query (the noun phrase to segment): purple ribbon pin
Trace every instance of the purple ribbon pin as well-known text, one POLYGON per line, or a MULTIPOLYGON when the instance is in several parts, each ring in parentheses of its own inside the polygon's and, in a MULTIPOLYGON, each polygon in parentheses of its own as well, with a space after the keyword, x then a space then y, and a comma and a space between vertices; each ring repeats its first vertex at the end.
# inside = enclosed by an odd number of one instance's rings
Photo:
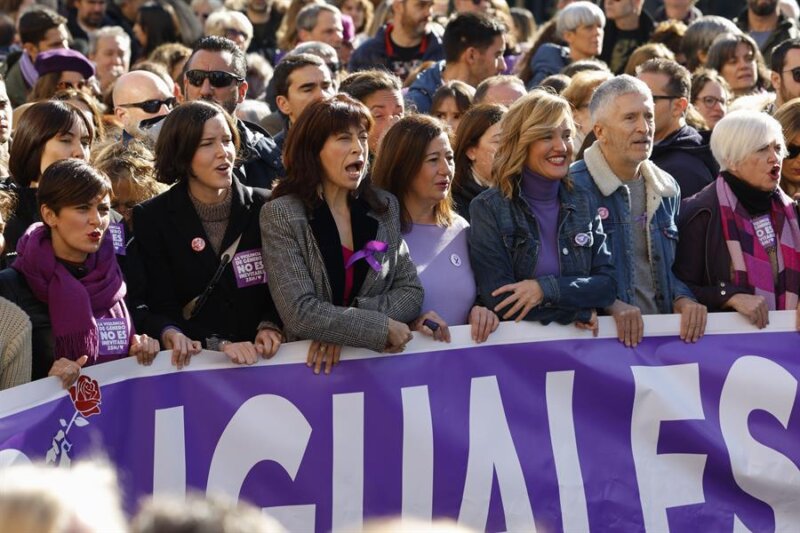
POLYGON ((358 260, 364 258, 374 271, 380 271, 382 267, 378 260, 373 257, 376 252, 386 252, 388 249, 388 243, 381 241, 373 240, 366 243, 366 245, 360 250, 352 255, 345 265, 345 268, 349 268, 358 260))

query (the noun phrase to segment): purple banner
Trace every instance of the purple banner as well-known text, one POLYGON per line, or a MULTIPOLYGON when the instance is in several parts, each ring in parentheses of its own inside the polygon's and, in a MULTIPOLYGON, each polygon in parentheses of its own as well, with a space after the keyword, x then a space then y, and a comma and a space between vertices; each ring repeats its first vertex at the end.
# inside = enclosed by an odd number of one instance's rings
POLYGON ((67 395, 53 378, 0 393, 0 466, 41 459, 64 466, 76 458, 104 453, 118 466, 130 511, 139 497, 153 493, 220 492, 253 502, 281 520, 290 530, 319 531, 357 526, 374 516, 453 517, 466 526, 493 531, 667 531, 790 531, 800 523, 800 426, 797 403, 798 342, 793 313, 771 313, 772 326, 757 333, 735 315, 712 315, 707 336, 689 346, 673 335, 679 317, 646 317, 647 340, 635 349, 626 349, 614 337, 611 319, 601 320, 601 339, 568 327, 504 324, 484 346, 470 343, 468 328, 454 328, 451 346, 416 338, 405 355, 386 356, 351 349, 330 376, 315 376, 303 363, 307 342, 283 346, 274 360, 236 368, 217 352, 202 353, 185 371, 172 371, 165 353, 150 368, 125 360, 86 369, 87 377, 67 395))

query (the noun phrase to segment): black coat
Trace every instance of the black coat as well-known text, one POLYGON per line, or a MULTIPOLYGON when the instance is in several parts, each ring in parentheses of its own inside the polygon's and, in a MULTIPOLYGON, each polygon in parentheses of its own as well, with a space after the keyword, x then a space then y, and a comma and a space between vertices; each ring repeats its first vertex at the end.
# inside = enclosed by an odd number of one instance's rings
MULTIPOLYGON (((134 319, 138 331, 160 339, 162 331, 168 326, 178 326, 190 339, 204 341, 212 334, 235 342, 254 341, 260 322, 267 321, 281 325, 266 283, 238 289, 232 263, 226 266, 219 282, 198 314, 188 321, 183 318, 182 310, 185 305, 204 291, 220 264, 220 257, 215 254, 189 196, 187 184, 183 180, 164 193, 134 208, 133 219, 135 238, 129 249, 127 274, 134 319), (206 244, 204 249, 195 252, 191 241, 200 237, 206 244)), ((221 246, 223 252, 242 234, 236 252, 262 249, 259 219, 261 207, 269 197, 269 191, 244 187, 234 176, 230 219, 221 246)))
POLYGON ((274 180, 284 177, 285 173, 281 158, 281 150, 271 136, 259 126, 249 122, 237 120, 237 126, 240 136, 240 148, 235 173, 240 182, 251 187, 271 189, 274 180))
POLYGON ((32 372, 31 379, 36 380, 46 377, 54 361, 54 344, 48 306, 37 298, 33 293, 23 275, 10 267, 0 271, 0 296, 14 303, 24 311, 29 316, 32 326, 32 372))

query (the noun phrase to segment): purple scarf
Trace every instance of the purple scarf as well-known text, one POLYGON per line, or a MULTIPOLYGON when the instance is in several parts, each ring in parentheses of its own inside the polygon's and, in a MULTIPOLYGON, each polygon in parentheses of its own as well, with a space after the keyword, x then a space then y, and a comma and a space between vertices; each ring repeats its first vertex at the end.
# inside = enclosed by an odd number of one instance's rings
POLYGON ((33 62, 27 52, 23 51, 19 60, 21 74, 28 88, 32 88, 36 83, 39 77, 38 71, 36 70, 33 62))
POLYGON ((96 318, 120 318, 125 319, 129 340, 133 333, 129 316, 124 300, 126 287, 114 253, 112 238, 104 237, 98 252, 89 255, 85 264, 88 274, 80 279, 75 278, 56 258, 52 245, 49 229, 41 223, 32 224, 19 241, 17 246, 18 258, 12 267, 23 275, 36 298, 48 305, 54 341, 55 359, 65 357, 74 361, 83 355, 89 355, 89 364, 98 362, 99 352, 98 328, 96 318))

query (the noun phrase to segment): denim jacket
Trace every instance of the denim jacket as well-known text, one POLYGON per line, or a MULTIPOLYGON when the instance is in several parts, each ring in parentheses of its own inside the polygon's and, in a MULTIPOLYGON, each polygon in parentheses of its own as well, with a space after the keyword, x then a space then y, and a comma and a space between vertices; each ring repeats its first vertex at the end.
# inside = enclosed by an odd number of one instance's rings
MULTIPOLYGON (((529 312, 525 319, 539 321, 546 324, 553 321, 563 324, 589 321, 593 308, 604 308, 614 301, 616 291, 611 257, 605 245, 606 239, 593 197, 585 190, 575 187, 570 191, 563 184, 559 189, 559 229, 558 244, 560 276, 547 275, 536 278, 542 289, 544 296, 542 303, 529 312)), ((488 189, 471 201, 470 257, 482 301, 492 309, 509 295, 493 297, 491 293, 501 286, 533 278, 541 245, 537 221, 516 187, 513 199, 509 200, 496 188, 488 189)))
MULTIPOLYGON (((647 159, 640 167, 645 182, 647 239, 651 266, 655 283, 656 305, 661 313, 673 313, 673 302, 681 296, 696 300, 689 288, 675 276, 672 270, 678 241, 677 219, 680 203, 680 190, 675 180, 647 159)), ((630 225, 626 222, 630 219, 630 202, 628 190, 609 167, 597 143, 584 153, 584 160, 573 163, 570 169, 570 175, 573 181, 587 187, 594 195, 608 240, 609 251, 615 257, 617 299, 634 306, 634 266, 633 243, 630 225)))

